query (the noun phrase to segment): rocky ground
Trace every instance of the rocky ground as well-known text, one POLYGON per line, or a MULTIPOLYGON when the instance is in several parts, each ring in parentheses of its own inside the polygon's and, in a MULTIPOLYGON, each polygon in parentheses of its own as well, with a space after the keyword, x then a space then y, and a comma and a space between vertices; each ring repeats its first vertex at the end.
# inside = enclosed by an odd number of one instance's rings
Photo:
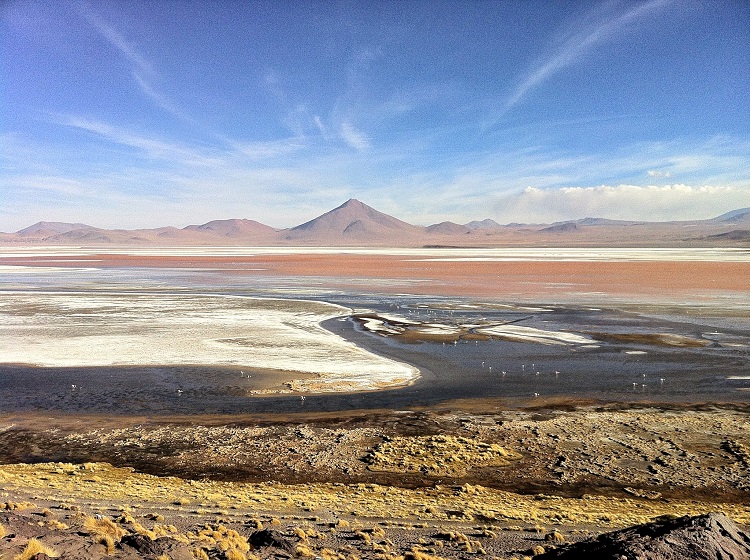
POLYGON ((20 416, 0 418, 0 507, 5 508, 0 518, 0 557, 15 558, 34 537, 68 558, 123 557, 220 558, 309 556, 327 558, 465 557, 480 554, 501 558, 522 558, 608 530, 620 529, 667 515, 696 515, 718 510, 745 527, 750 523, 750 410, 736 406, 652 408, 546 406, 512 411, 455 403, 440 410, 374 411, 273 418, 117 418, 20 416), (109 528, 94 530, 91 519, 104 523, 109 528), (262 528, 275 531, 254 538, 262 528), (261 540, 279 539, 272 547, 261 540))

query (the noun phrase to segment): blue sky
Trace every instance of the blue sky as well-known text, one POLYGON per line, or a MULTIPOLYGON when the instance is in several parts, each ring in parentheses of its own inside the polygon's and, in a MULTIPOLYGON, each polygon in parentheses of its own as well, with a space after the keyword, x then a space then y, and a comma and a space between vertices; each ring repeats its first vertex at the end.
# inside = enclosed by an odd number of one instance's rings
POLYGON ((161 0, 65 1, 6 0, 0 4, 0 231, 14 231, 40 220, 80 222, 106 227, 184 226, 221 218, 246 217, 281 228, 298 224, 353 198, 415 224, 492 218, 500 222, 546 222, 590 216, 654 220, 706 218, 750 204, 750 3, 744 0, 670 0, 575 2, 564 0, 336 2, 298 1, 278 2, 161 0))

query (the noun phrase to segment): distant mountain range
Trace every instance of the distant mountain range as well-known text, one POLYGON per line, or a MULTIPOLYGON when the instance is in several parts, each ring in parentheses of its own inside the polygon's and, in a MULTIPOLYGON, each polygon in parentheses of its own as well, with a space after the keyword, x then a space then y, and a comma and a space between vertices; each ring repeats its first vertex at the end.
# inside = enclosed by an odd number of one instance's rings
POLYGON ((98 228, 79 223, 40 222, 13 233, 0 233, 0 243, 7 245, 25 244, 98 245, 156 245, 161 246, 218 245, 273 246, 399 246, 405 247, 550 246, 620 246, 750 246, 750 208, 738 209, 707 220, 659 222, 628 221, 590 218, 545 224, 501 224, 489 219, 462 224, 444 222, 424 227, 413 225, 381 212, 355 199, 351 199, 340 206, 312 220, 291 228, 279 229, 248 219, 215 220, 201 225, 190 225, 184 228, 166 227, 127 230, 98 228))

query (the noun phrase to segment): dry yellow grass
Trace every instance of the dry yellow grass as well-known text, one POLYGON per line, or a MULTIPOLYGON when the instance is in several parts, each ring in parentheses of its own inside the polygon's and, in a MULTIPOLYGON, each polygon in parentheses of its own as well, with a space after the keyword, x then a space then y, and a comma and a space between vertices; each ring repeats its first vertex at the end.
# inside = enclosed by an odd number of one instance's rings
POLYGON ((134 521, 129 524, 133 527, 133 532, 145 536, 151 540, 155 540, 157 537, 156 533, 137 522, 134 521))
POLYGON ((29 560, 37 554, 42 553, 50 557, 55 558, 60 555, 55 550, 36 539, 32 538, 28 542, 22 553, 14 557, 14 560, 29 560))
POLYGON ((469 438, 446 435, 416 437, 393 437, 376 446, 367 457, 368 467, 371 471, 402 473, 419 473, 429 476, 461 476, 471 469, 477 467, 506 466, 511 461, 521 457, 517 453, 508 450, 496 444, 492 444, 469 438))
POLYGON ((115 550, 115 544, 112 536, 108 535, 99 535, 97 538, 97 542, 105 547, 105 552, 108 556, 114 554, 115 550))
POLYGON ((298 544, 295 549, 295 552, 297 556, 309 558, 317 556, 311 548, 306 545, 302 544, 298 544))
MULTIPOLYGON (((456 490, 452 488, 426 488, 408 489, 367 484, 342 485, 330 484, 285 485, 276 483, 253 484, 210 481, 188 481, 169 477, 161 478, 103 464, 96 464, 96 471, 102 482, 81 484, 76 478, 64 474, 66 469, 76 469, 74 465, 16 464, 2 466, 5 492, 26 496, 43 493, 54 501, 64 503, 87 500, 105 500, 113 506, 132 503, 132 496, 137 495, 145 507, 167 507, 179 509, 174 503, 176 496, 190 495, 194 502, 206 502, 208 496, 220 496, 235 503, 240 510, 277 515, 281 512, 300 511, 307 507, 337 515, 346 515, 355 511, 361 517, 395 519, 413 519, 417 511, 421 520, 443 521, 460 514, 462 519, 473 518, 482 523, 501 523, 510 525, 539 527, 563 524, 591 523, 601 527, 622 527, 646 522, 658 516, 667 514, 692 515, 713 511, 721 511, 739 523, 750 523, 750 504, 701 502, 697 500, 650 500, 634 497, 585 496, 581 498, 567 498, 555 496, 528 496, 476 486, 456 490), (53 473, 58 466, 63 474, 53 473), (423 504, 431 504, 429 513, 423 504), (40 479, 42 472, 49 480, 40 479)), ((133 523, 132 517, 126 512, 122 517, 133 523)), ((133 524, 134 529, 148 530, 133 524)))
POLYGON ((404 560, 443 560, 441 557, 429 554, 425 552, 417 550, 412 551, 408 552, 404 555, 404 560))
POLYGON ((34 507, 34 504, 25 501, 21 502, 8 501, 0 504, 0 509, 11 510, 20 510, 32 508, 34 507))
POLYGON ((55 519, 51 519, 46 522, 46 526, 54 530, 60 530, 60 531, 68 529, 70 527, 65 523, 61 522, 55 519))
POLYGON ((552 532, 545 535, 545 541, 550 542, 557 544, 565 543, 565 539, 563 535, 557 531, 552 532))
POLYGON ((92 517, 86 517, 83 524, 84 529, 92 535, 99 537, 108 537, 115 541, 119 541, 128 532, 110 520, 105 518, 99 519, 92 517))

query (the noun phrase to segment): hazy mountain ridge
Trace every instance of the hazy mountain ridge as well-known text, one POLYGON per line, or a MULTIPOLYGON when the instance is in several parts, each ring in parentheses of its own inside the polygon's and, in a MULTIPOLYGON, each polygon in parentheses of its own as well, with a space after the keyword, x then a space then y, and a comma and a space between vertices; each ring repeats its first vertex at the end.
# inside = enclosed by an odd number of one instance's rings
POLYGON ((656 222, 617 220, 591 217, 545 224, 501 224, 489 218, 462 224, 446 221, 425 227, 417 226, 381 212, 355 199, 350 199, 342 205, 300 225, 285 229, 278 229, 251 219, 226 219, 178 228, 170 226, 132 230, 99 228, 79 223, 41 221, 16 232, 0 234, 0 243, 7 245, 20 244, 44 244, 189 245, 257 245, 266 246, 289 245, 355 246, 530 246, 534 245, 571 246, 706 246, 716 245, 745 247, 750 243, 746 228, 738 227, 750 223, 750 208, 737 209, 707 220, 656 222))
POLYGON ((22 236, 48 236, 65 233, 77 229, 83 229, 92 227, 85 224, 77 223, 55 222, 41 221, 18 231, 16 234, 22 236))
POLYGON ((225 220, 214 220, 202 225, 190 225, 183 228, 183 231, 191 231, 210 232, 214 234, 229 237, 237 237, 245 235, 269 235, 279 231, 274 228, 254 220, 244 219, 227 219, 225 220))
POLYGON ((750 207, 735 210, 725 213, 712 219, 711 221, 750 224, 750 207))

